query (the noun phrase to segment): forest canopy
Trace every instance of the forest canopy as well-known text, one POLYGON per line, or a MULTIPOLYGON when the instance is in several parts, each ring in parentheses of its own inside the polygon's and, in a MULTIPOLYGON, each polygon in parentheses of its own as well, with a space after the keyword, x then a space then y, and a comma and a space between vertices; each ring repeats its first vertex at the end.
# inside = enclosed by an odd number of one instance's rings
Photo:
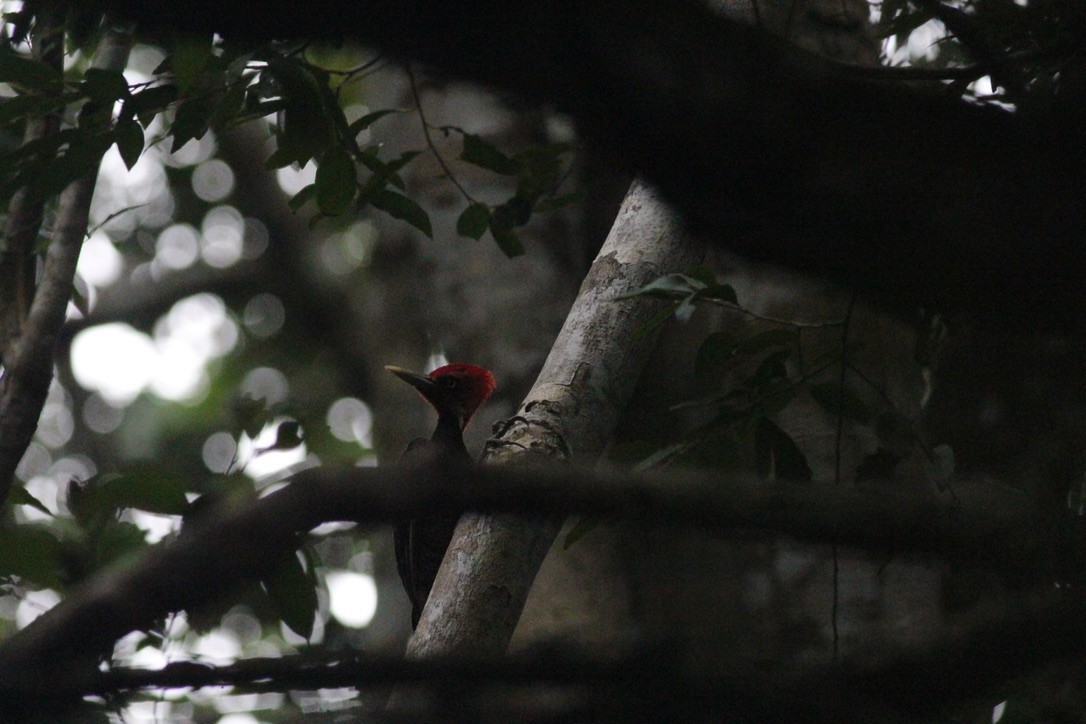
POLYGON ((401 711, 421 719, 468 709, 500 721, 524 715, 620 720, 636 709, 676 720, 709 711, 772 721, 1055 717, 1082 710, 1086 690, 1069 664, 1081 656, 1085 435, 1080 322, 1084 316, 1083 9, 1072 0, 654 2, 650 1, 202 3, 4 1, 0 69, 0 597, 0 719, 76 712, 76 716, 268 720, 401 711), (499 386, 463 434, 486 465, 393 465, 410 439, 429 433, 433 413, 384 367, 429 371, 451 360, 490 368, 499 386), (396 573, 388 523, 428 513, 464 513, 414 633, 396 573))

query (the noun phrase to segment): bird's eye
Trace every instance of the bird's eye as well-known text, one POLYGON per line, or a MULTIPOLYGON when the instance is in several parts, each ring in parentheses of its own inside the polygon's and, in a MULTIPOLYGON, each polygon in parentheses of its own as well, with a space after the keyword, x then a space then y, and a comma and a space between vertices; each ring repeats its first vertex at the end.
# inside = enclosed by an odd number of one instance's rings
POLYGON ((456 378, 450 376, 442 378, 442 384, 446 387, 451 389, 457 387, 460 381, 456 378))

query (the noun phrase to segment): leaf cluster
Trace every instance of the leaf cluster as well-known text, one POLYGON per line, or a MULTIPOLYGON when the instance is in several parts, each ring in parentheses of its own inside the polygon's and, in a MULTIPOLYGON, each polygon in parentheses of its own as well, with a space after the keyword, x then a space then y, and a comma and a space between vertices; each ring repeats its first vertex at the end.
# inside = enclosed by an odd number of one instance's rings
POLYGON ((559 193, 563 182, 569 172, 571 162, 568 158, 576 148, 572 143, 549 143, 527 149, 510 156, 479 136, 453 126, 441 128, 446 134, 454 132, 462 136, 461 161, 503 176, 515 177, 517 189, 510 198, 500 204, 493 206, 473 199, 458 218, 456 230, 462 236, 478 240, 488 231, 506 256, 515 257, 524 253, 524 248, 516 232, 517 228, 526 225, 534 214, 556 210, 581 199, 581 192, 559 193))
POLYGON ((731 307, 754 318, 738 331, 717 331, 704 338, 696 353, 693 372, 696 378, 711 386, 726 380, 726 387, 699 399, 680 404, 677 408, 714 408, 713 418, 678 442, 661 449, 619 450, 619 456, 639 460, 638 468, 680 463, 734 470, 748 465, 762 478, 811 479, 811 468, 795 441, 775 422, 775 417, 799 395, 807 396, 832 418, 870 428, 879 442, 878 449, 860 464, 856 480, 889 478, 900 461, 917 450, 923 451, 938 482, 950 478, 953 462, 947 463, 948 450, 930 449, 920 437, 915 421, 899 412, 845 357, 842 348, 807 371, 797 358, 804 326, 760 318, 740 307, 734 289, 704 267, 686 272, 665 275, 617 300, 645 297, 667 300, 669 304, 646 328, 653 328, 673 315, 681 322, 688 320, 697 304, 707 303, 731 307), (854 372, 866 391, 840 382, 816 382, 821 371, 843 364, 854 372), (867 400, 872 397, 882 400, 880 409, 867 400))

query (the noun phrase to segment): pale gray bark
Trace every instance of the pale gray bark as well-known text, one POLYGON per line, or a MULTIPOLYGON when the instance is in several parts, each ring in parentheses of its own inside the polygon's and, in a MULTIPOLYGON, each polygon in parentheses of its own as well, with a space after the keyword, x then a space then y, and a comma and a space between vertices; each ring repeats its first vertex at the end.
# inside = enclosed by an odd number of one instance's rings
MULTIPOLYGON (((685 269, 699 262, 704 252, 700 244, 684 238, 675 216, 645 184, 636 181, 626 198, 608 238, 593 265, 538 378, 515 417, 504 423, 487 447, 486 461, 495 464, 574 461, 592 462, 608 440, 631 394, 652 346, 652 333, 635 342, 631 340, 659 311, 661 302, 642 299, 615 301, 622 294, 633 291, 662 274, 685 269)), ((536 573, 557 532, 560 521, 469 514, 462 519, 408 649, 408 656, 421 657, 438 655, 500 652, 506 649, 536 573)))
MULTIPOLYGON (((431 412, 395 378, 382 370, 384 363, 420 370, 431 355, 442 354, 451 361, 479 364, 494 372, 498 387, 464 437, 471 451, 481 448, 494 418, 512 415, 533 382, 576 295, 578 285, 595 253, 582 251, 586 244, 579 220, 580 206, 539 214, 517 231, 527 253, 509 259, 488 234, 478 241, 456 235, 456 220, 468 202, 447 177, 435 154, 429 152, 418 111, 375 124, 372 137, 391 156, 408 151, 425 152, 401 172, 410 194, 429 213, 435 236, 429 239, 403 222, 379 213, 373 216, 381 238, 365 276, 353 294, 352 305, 365 322, 371 368, 381 371, 374 377, 371 404, 381 413, 375 418, 374 443, 381 459, 396 460, 410 439, 429 432, 433 424, 431 412)), ((495 205, 510 199, 517 189, 516 177, 502 176, 461 161, 461 138, 455 133, 447 135, 435 129, 449 124, 480 135, 507 153, 563 138, 548 132, 545 113, 512 108, 492 92, 462 83, 446 83, 428 78, 422 68, 414 68, 420 108, 430 128, 430 139, 460 186, 474 198, 495 205)), ((414 108, 416 102, 403 68, 391 67, 374 76, 370 107, 414 108)))

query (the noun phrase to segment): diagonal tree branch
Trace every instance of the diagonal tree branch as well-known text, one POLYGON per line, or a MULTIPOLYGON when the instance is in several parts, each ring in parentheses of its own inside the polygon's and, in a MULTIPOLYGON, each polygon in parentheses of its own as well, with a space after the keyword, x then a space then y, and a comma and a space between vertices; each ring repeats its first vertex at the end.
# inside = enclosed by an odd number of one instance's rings
MULTIPOLYGON (((594 262, 536 381, 517 414, 487 444, 484 460, 493 464, 519 464, 550 461, 593 463, 604 447, 632 394, 656 335, 643 332, 660 311, 660 300, 637 299, 616 302, 617 296, 635 290, 664 273, 683 271, 702 261, 705 247, 684 236, 676 216, 643 182, 633 182, 605 244, 594 262)), ((508 645, 535 576, 561 525, 562 518, 517 519, 505 516, 467 515, 461 520, 407 650, 410 656, 501 653, 508 645)))
MULTIPOLYGON (((0 380, 0 501, 5 500, 13 482, 15 470, 34 434, 52 377, 54 348, 72 293, 74 276, 82 242, 87 230, 88 217, 97 177, 97 163, 94 169, 70 184, 60 194, 55 225, 45 256, 42 274, 18 337, 5 352, 3 376, 0 380)), ((113 31, 106 34, 99 46, 93 66, 105 70, 124 70, 131 42, 131 36, 113 31)))
MULTIPOLYGON (((10 202, 0 245, 0 361, 8 354, 11 347, 20 336, 33 296, 35 268, 35 243, 43 221, 44 201, 24 186, 15 192, 10 202)), ((58 29, 50 13, 43 13, 35 27, 33 35, 33 55, 59 73, 63 62, 63 31, 58 29)), ((56 110, 28 121, 24 133, 24 145, 58 132, 62 111, 56 110)))

